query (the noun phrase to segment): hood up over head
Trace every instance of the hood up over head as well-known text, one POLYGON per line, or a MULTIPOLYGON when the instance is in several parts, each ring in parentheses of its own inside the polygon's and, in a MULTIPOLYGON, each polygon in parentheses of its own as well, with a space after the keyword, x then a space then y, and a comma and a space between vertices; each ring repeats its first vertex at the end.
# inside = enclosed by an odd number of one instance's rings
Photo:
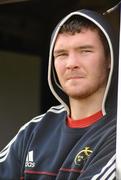
POLYGON ((48 80, 49 86, 52 92, 55 97, 60 103, 64 105, 67 110, 68 114, 69 112, 69 99, 67 95, 66 95, 58 81, 55 71, 53 59, 53 51, 56 39, 61 28, 64 23, 68 20, 74 16, 77 16, 85 18, 94 23, 101 31, 104 35, 108 43, 110 51, 111 63, 111 65, 107 83, 104 96, 102 105, 102 109, 103 115, 107 114, 107 112, 109 113, 116 112, 117 102, 117 79, 118 73, 117 69, 118 49, 117 37, 115 37, 115 33, 114 33, 113 29, 109 23, 105 18, 104 16, 95 12, 91 10, 87 10, 83 9, 71 13, 66 16, 66 17, 62 19, 56 27, 52 35, 50 47, 49 58, 48 76, 48 80))

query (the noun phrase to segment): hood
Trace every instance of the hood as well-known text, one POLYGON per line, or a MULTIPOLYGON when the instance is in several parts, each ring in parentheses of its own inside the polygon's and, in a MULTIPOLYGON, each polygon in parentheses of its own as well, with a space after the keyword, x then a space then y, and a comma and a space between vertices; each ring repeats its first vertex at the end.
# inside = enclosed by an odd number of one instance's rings
POLYGON ((114 35, 116 33, 112 32, 113 27, 112 29, 111 25, 107 21, 104 16, 95 12, 91 10, 87 10, 83 9, 71 13, 66 16, 62 19, 56 27, 52 35, 51 39, 49 55, 48 74, 48 81, 50 89, 55 97, 60 103, 64 105, 67 110, 68 114, 69 112, 69 101, 68 97, 64 92, 61 87, 57 82, 57 78, 55 75, 55 71, 53 61, 53 51, 55 42, 58 35, 58 33, 62 25, 70 18, 75 15, 83 17, 91 21, 96 25, 98 26, 105 36, 109 45, 111 58, 111 66, 108 79, 106 88, 104 96, 102 105, 102 109, 103 115, 107 114, 107 112, 112 112, 116 111, 117 99, 117 78, 118 74, 117 69, 117 61, 118 57, 117 56, 118 54, 117 49, 118 51, 117 42, 116 43, 117 39, 114 35))

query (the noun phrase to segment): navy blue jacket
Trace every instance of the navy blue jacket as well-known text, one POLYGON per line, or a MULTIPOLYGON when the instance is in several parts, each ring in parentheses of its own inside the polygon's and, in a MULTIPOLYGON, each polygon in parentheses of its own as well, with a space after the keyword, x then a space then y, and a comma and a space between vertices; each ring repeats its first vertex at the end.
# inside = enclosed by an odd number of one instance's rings
POLYGON ((113 177, 109 179, 115 179, 115 136, 116 130, 115 123, 116 119, 112 116, 105 116, 97 122, 89 127, 83 128, 69 128, 66 124, 67 112, 63 106, 55 106, 50 109, 46 114, 36 117, 22 127, 18 133, 5 149, 1 152, 0 157, 0 180, 16 180, 20 179, 37 180, 77 180, 98 180, 102 178, 102 180, 108 180, 108 177, 113 177))

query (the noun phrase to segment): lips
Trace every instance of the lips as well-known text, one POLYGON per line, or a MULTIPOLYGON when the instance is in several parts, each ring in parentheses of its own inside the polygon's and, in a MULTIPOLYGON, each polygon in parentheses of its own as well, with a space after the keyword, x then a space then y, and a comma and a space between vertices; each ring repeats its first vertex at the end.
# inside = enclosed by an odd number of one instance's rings
POLYGON ((67 80, 76 79, 81 79, 85 77, 79 76, 71 76, 67 78, 67 80))
POLYGON ((66 79, 68 80, 75 79, 81 79, 85 77, 84 75, 80 74, 68 74, 70 75, 66 75, 66 79))

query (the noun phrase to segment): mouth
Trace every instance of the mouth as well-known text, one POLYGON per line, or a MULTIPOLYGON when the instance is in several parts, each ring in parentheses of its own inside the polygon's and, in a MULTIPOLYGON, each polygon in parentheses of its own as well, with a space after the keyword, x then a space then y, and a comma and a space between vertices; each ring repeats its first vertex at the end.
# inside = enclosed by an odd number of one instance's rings
POLYGON ((68 78, 67 81, 70 82, 79 82, 77 83, 82 82, 80 81, 84 79, 81 77, 70 77, 72 78, 68 78))
POLYGON ((85 77, 81 76, 71 76, 66 79, 68 80, 76 80, 83 79, 85 77))

